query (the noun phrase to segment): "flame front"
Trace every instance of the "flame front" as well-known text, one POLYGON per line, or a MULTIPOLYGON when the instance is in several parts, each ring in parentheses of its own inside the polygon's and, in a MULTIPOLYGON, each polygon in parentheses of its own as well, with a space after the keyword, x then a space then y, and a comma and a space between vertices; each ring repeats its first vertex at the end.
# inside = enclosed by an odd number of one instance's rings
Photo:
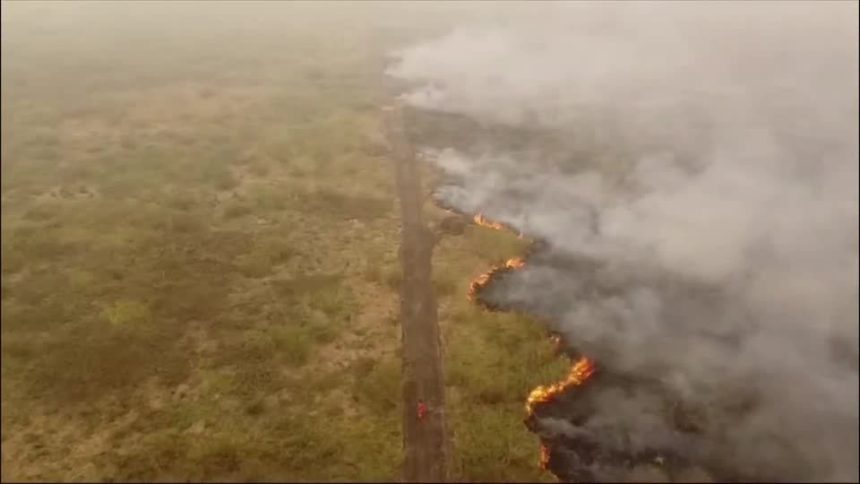
MULTIPOLYGON (((533 416, 536 406, 552 401, 569 389, 583 384, 597 371, 594 361, 587 357, 583 356, 573 363, 565 379, 552 385, 546 386, 541 385, 532 390, 527 399, 525 405, 528 416, 533 416)), ((520 269, 526 265, 525 261, 520 258, 508 259, 503 265, 496 265, 486 272, 478 276, 471 282, 467 297, 470 301, 477 302, 477 295, 492 279, 497 272, 520 269)), ((508 229, 503 224, 485 218, 482 214, 478 213, 473 218, 474 222, 478 225, 496 230, 503 230, 508 229)), ((541 442, 539 462, 541 470, 548 470, 550 458, 550 448, 545 444, 541 442)), ((562 340, 560 335, 554 333, 551 337, 557 354, 562 348, 562 340)), ((524 234, 519 231, 518 237, 523 240, 524 234)))
POLYGON ((520 258, 508 259, 503 265, 498 265, 494 266, 488 271, 478 276, 471 282, 467 297, 471 301, 476 301, 477 295, 490 281, 497 272, 519 269, 525 266, 526 264, 524 260, 520 258))
POLYGON ((564 380, 548 386, 541 385, 535 388, 529 395, 526 402, 526 410, 529 415, 533 414, 536 406, 540 404, 547 403, 555 399, 571 387, 580 386, 592 376, 596 369, 594 362, 590 358, 583 356, 576 361, 572 366, 567 376, 564 380))
POLYGON ((546 444, 541 443, 540 447, 540 451, 539 464, 541 470, 547 470, 549 466, 550 456, 550 451, 546 444))
POLYGON ((473 217, 473 221, 478 225, 496 230, 503 230, 505 227, 501 223, 493 221, 484 217, 480 212, 473 217))

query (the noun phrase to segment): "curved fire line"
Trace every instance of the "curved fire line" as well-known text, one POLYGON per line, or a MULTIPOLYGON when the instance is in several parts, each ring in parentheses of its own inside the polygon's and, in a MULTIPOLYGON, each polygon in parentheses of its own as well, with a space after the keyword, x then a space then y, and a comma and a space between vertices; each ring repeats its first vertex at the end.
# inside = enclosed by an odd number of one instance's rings
MULTIPOLYGON (((526 416, 524 422, 528 428, 529 423, 537 418, 535 412, 538 407, 552 402, 571 389, 581 386, 593 376, 596 370, 596 365, 593 359, 586 356, 580 356, 574 360, 568 373, 564 379, 549 385, 540 385, 531 391, 526 400, 525 405, 526 416)), ((490 305, 480 298, 480 292, 491 283, 495 277, 525 267, 527 261, 523 258, 510 258, 503 264, 494 266, 486 272, 478 276, 471 282, 467 297, 472 302, 489 311, 497 311, 502 309, 490 305)), ((524 238, 524 234, 506 225, 487 218, 480 212, 471 217, 475 224, 495 230, 505 230, 518 233, 520 238, 524 238)), ((539 465, 542 470, 549 470, 551 452, 546 443, 541 442, 539 458, 539 465)), ((553 342, 557 354, 561 352, 562 342, 560 335, 551 333, 550 337, 553 342)), ((438 206, 450 213, 463 216, 467 215, 448 207, 436 200, 438 206)))

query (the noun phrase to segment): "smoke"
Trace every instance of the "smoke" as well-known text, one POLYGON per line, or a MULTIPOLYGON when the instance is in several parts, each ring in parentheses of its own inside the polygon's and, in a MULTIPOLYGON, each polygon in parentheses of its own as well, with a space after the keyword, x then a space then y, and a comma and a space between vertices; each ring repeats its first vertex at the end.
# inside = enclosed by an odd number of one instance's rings
MULTIPOLYGON (((463 211, 483 213, 547 242, 550 249, 491 289, 489 298, 549 316, 566 339, 609 371, 658 383, 669 397, 656 398, 651 390, 608 388, 597 393, 592 417, 576 426, 609 448, 634 450, 655 446, 685 453, 713 468, 731 469, 730 475, 780 479, 858 480, 858 60, 857 3, 599 3, 546 4, 535 12, 464 25, 444 37, 399 51, 389 74, 411 84, 403 99, 411 106, 473 121, 474 141, 434 147, 426 152, 449 177, 435 195, 463 211), (700 432, 681 435, 658 399, 678 402, 700 416, 700 432), (492 129, 528 136, 487 135, 492 129)), ((572 433, 570 422, 555 431, 572 433)))

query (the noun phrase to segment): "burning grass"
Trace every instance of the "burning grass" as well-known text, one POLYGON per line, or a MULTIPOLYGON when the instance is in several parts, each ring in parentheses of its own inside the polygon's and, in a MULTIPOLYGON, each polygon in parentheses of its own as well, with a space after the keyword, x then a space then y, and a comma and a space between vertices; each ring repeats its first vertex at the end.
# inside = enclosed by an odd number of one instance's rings
POLYGON ((534 414, 535 408, 539 405, 549 403, 571 389, 579 386, 585 383, 596 372, 596 367, 593 361, 587 357, 582 357, 573 363, 567 376, 564 380, 547 386, 540 385, 532 391, 527 398, 525 406, 527 415, 530 416, 534 414))
MULTIPOLYGON (((373 104, 382 97, 377 81, 385 47, 369 41, 362 23, 349 17, 336 40, 315 30, 313 22, 285 29, 280 16, 273 36, 257 25, 251 39, 233 34, 207 54, 186 35, 165 32, 156 49, 117 36, 112 43, 94 42, 64 23, 43 41, 44 52, 18 35, 4 4, 4 52, 13 51, 17 66, 4 73, 2 168, 2 480, 98 480, 394 481, 400 473, 401 449, 396 317, 385 309, 396 305, 400 276, 391 163, 364 137, 375 129, 373 104), (36 56, 61 47, 63 62, 32 63, 36 56)), ((434 255, 434 276, 440 295, 451 422, 454 436, 452 481, 550 480, 533 465, 537 437, 514 423, 523 411, 520 395, 566 371, 532 320, 522 315, 483 312, 462 297, 473 274, 525 248, 525 242, 504 231, 491 231, 472 225, 455 237, 445 238, 434 255)))
MULTIPOLYGON (((529 421, 535 417, 535 411, 538 406, 548 404, 567 392, 586 383, 594 374, 596 370, 595 362, 586 356, 582 356, 572 363, 566 377, 560 381, 549 385, 539 385, 529 392, 525 405, 526 415, 525 422, 529 421)), ((507 272, 517 270, 526 266, 525 260, 521 258, 513 258, 508 260, 503 264, 494 266, 471 281, 467 295, 467 300, 490 310, 496 309, 486 304, 480 297, 480 292, 496 278, 507 272)), ((473 220, 478 225, 495 230, 511 230, 504 225, 488 219, 479 213, 474 216, 473 220)), ((539 450, 539 468, 544 471, 549 469, 551 455, 546 443, 541 442, 539 450)), ((562 343, 561 335, 553 334, 549 336, 556 354, 561 353, 562 343)), ((521 232, 518 237, 522 239, 521 232)))
POLYGON ((550 455, 551 455, 549 447, 544 443, 540 443, 540 451, 538 464, 541 470, 545 471, 549 469, 550 455))
POLYGON ((506 229, 504 225, 498 222, 490 220, 483 216, 483 215, 479 213, 473 216, 473 220, 477 225, 488 228, 496 230, 501 230, 506 229))
MULTIPOLYGON (((471 223, 460 236, 442 236, 434 252, 434 281, 457 289, 439 295, 439 315, 443 336, 449 419, 453 443, 451 480, 466 481, 552 481, 552 475, 542 472, 535 464, 535 449, 539 444, 538 438, 517 422, 522 418, 522 398, 539 383, 555 379, 566 371, 563 361, 555 356, 539 325, 529 316, 515 313, 488 311, 462 296, 469 291, 474 274, 483 271, 495 261, 526 251, 527 243, 506 230, 489 230, 471 223)), ((431 205, 426 208, 433 218, 451 217, 450 213, 431 205)), ((460 215, 468 222, 472 217, 460 215)))
POLYGON ((478 298, 480 291, 490 283, 493 278, 503 273, 521 268, 525 266, 525 261, 520 258, 507 259, 504 264, 494 266, 488 271, 479 275, 470 283, 469 290, 467 294, 467 299, 472 302, 486 306, 484 302, 478 298))

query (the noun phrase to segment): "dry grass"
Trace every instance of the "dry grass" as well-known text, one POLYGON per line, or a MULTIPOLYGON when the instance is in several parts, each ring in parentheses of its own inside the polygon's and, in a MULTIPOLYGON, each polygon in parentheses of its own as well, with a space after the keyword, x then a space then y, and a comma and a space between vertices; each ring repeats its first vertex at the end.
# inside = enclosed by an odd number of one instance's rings
MULTIPOLYGON (((399 224, 390 163, 374 143, 382 94, 379 81, 385 47, 364 23, 347 16, 334 30, 283 18, 266 27, 249 24, 241 35, 165 29, 157 41, 142 42, 119 35, 107 44, 97 33, 102 23, 83 30, 42 9, 51 34, 29 43, 33 32, 4 4, 2 142, 2 475, 4 480, 390 480, 398 477, 401 454, 397 305, 399 224)), ((526 319, 478 312, 463 299, 469 278, 498 258, 506 258, 522 247, 506 235, 469 228, 463 236, 445 240, 438 249, 436 275, 444 329, 457 479, 536 479, 536 441, 519 422, 525 391, 556 369, 537 327, 526 319)))

